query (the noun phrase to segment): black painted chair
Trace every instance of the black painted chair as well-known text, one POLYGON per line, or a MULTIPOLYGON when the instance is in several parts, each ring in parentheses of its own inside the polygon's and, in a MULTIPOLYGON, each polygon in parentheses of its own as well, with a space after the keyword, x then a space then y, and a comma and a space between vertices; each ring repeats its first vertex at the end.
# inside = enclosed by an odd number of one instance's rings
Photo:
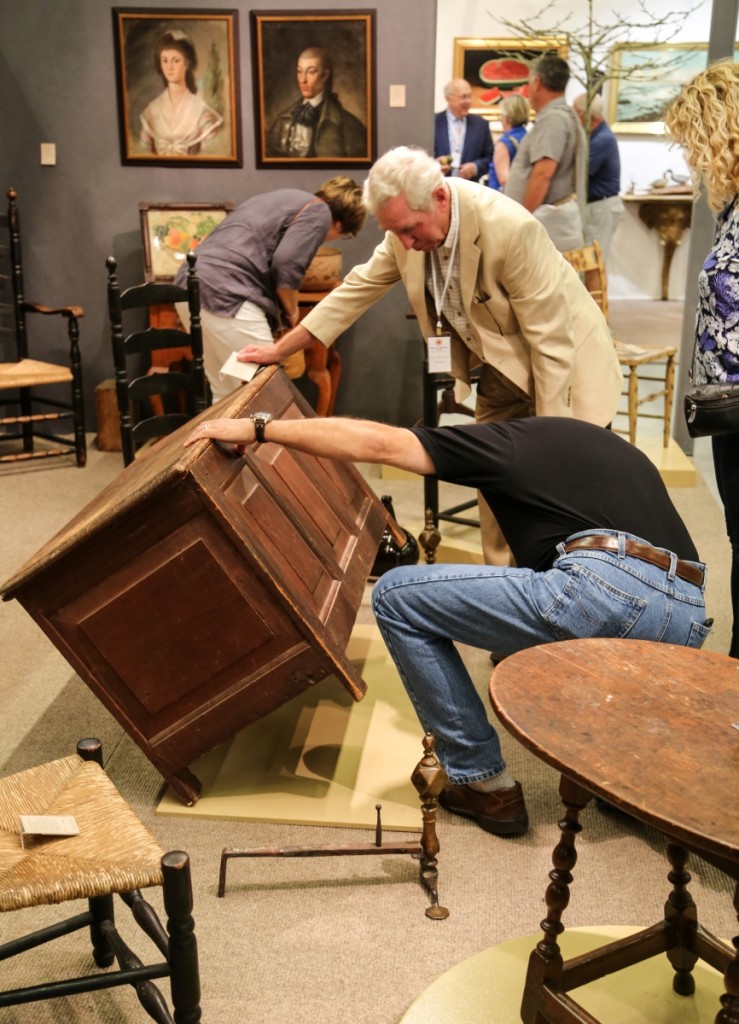
MULTIPOLYGON (((77 465, 81 467, 86 464, 86 441, 78 321, 85 313, 80 306, 50 307, 25 300, 17 195, 14 188, 7 191, 8 204, 7 213, 0 215, 0 443, 0 463, 10 463, 62 456, 74 451, 77 465), (68 359, 62 363, 31 358, 27 318, 29 314, 64 318, 67 323, 65 344, 68 348, 68 359), (55 432, 50 429, 58 422, 72 420, 72 434, 55 432)), ((35 347, 38 353, 41 347, 38 342, 35 347)))
POLYGON ((199 285, 196 272, 196 255, 188 253, 187 287, 183 288, 170 283, 149 282, 131 287, 121 292, 117 276, 117 262, 112 256, 107 259, 108 277, 108 300, 116 389, 124 465, 130 465, 141 446, 176 430, 209 404, 208 391, 203 365, 203 350, 200 310, 199 285), (151 309, 185 301, 189 304, 190 334, 176 327, 137 326, 127 336, 124 331, 124 314, 136 310, 147 313, 147 324, 151 309), (193 359, 178 362, 176 369, 151 367, 151 353, 168 349, 181 350, 189 346, 193 359))
MULTIPOLYGON (((71 901, 87 900, 87 910, 0 945, 0 962, 82 929, 89 929, 92 957, 97 968, 109 968, 117 961, 118 971, 98 970, 86 975, 0 991, 0 1007, 45 1000, 131 984, 148 1015, 160 1024, 197 1024, 201 1019, 198 957, 192 912, 192 894, 188 855, 180 851, 164 853, 104 772, 100 740, 86 739, 79 742, 76 754, 0 778, 0 912, 11 912, 71 901), (121 935, 115 921, 114 894, 118 894, 143 932, 155 945, 163 959, 145 966, 121 935), (79 834, 43 835, 36 831, 41 824, 33 821, 27 834, 21 830, 21 815, 72 817, 79 834), (140 890, 149 887, 162 887, 167 930, 140 890), (169 977, 173 1014, 154 980, 169 977)), ((53 954, 49 951, 34 974, 40 978, 52 972, 53 954)))

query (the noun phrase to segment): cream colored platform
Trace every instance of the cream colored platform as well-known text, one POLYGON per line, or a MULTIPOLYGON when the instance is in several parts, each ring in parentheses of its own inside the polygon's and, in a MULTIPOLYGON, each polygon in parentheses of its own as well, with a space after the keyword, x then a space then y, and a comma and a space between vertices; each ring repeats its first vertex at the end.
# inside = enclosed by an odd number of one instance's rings
POLYGON ((346 652, 369 687, 365 699, 356 704, 332 676, 239 733, 191 766, 203 785, 203 795, 195 805, 187 807, 169 790, 157 808, 160 814, 207 818, 226 818, 301 824, 375 828, 375 805, 381 802, 383 827, 389 830, 421 831, 420 799, 409 778, 423 754, 422 731, 376 626, 355 626, 346 652))
MULTIPOLYGON (((440 976, 416 999, 399 1024, 520 1024, 520 1006, 529 954, 541 937, 541 932, 499 944, 464 961, 440 976)), ((672 991, 673 972, 666 957, 656 957, 576 990, 575 998, 603 1024, 696 1024, 713 1021, 720 1008, 719 998, 724 991, 722 975, 700 961, 694 971, 697 992, 691 997, 680 997, 672 991)), ((565 930, 559 943, 565 958, 578 955, 605 943, 639 930, 635 928, 608 926, 565 930)))
POLYGON ((663 446, 661 437, 654 437, 646 436, 642 438, 637 437, 636 446, 651 460, 658 469, 665 485, 669 487, 692 487, 696 485, 697 471, 693 460, 685 454, 674 439, 670 438, 667 449, 663 446))

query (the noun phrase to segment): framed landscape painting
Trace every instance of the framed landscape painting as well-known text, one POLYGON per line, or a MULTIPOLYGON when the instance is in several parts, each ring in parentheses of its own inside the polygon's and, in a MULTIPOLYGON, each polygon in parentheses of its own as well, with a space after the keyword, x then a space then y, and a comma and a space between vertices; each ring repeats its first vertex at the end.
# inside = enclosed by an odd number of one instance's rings
POLYGON ((352 169, 369 167, 375 158, 376 132, 375 10, 342 11, 319 10, 315 11, 252 12, 252 62, 254 78, 254 114, 257 168, 315 167, 352 169))
POLYGON ((531 62, 547 53, 555 53, 566 59, 568 52, 566 40, 558 37, 518 38, 454 38, 454 49, 453 73, 455 78, 464 78, 469 82, 473 96, 471 112, 482 116, 491 121, 499 122, 499 104, 508 95, 516 92, 528 98, 528 80, 531 62))
POLYGON ((113 8, 113 24, 121 154, 122 164, 173 166, 241 166, 241 127, 238 64, 238 14, 237 10, 113 8))
MULTIPOLYGON (((621 133, 648 134, 663 134, 665 110, 677 96, 682 86, 707 66, 707 43, 669 43, 648 45, 624 45, 615 47, 611 57, 612 79, 609 84, 608 120, 613 131, 621 133)), ((735 49, 734 60, 739 60, 739 49, 735 49)))

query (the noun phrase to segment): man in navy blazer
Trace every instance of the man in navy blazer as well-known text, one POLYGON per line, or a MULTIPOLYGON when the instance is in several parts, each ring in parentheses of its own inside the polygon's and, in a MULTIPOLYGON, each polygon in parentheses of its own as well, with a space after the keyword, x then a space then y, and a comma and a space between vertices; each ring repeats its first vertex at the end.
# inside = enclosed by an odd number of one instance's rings
POLYGON ((488 172, 493 156, 493 143, 488 122, 482 117, 468 113, 472 102, 472 92, 469 83, 463 79, 453 79, 443 89, 448 106, 446 110, 435 115, 435 130, 434 155, 440 162, 443 173, 461 177, 475 181, 488 172))

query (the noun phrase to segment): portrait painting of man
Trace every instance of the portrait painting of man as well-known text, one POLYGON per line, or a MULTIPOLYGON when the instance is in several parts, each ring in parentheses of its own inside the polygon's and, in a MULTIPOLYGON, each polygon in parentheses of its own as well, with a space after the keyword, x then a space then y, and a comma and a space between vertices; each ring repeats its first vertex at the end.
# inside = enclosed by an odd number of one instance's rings
POLYGON ((374 157, 374 12, 315 14, 252 12, 252 21, 257 167, 301 165, 323 167, 346 166, 361 167, 370 165, 374 157))

